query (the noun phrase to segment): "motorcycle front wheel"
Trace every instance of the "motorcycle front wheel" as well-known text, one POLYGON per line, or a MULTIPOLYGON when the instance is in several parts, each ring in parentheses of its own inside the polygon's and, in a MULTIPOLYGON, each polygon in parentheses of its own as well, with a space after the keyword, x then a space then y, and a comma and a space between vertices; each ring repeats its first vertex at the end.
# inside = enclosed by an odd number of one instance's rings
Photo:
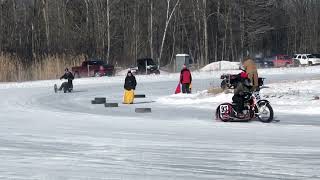
POLYGON ((224 90, 228 88, 226 80, 223 80, 221 83, 220 87, 222 87, 220 88, 224 90))
POLYGON ((273 121, 274 115, 273 109, 269 103, 265 102, 261 101, 263 102, 258 102, 257 107, 257 117, 259 120, 260 121, 266 123, 271 123, 269 122, 273 121))

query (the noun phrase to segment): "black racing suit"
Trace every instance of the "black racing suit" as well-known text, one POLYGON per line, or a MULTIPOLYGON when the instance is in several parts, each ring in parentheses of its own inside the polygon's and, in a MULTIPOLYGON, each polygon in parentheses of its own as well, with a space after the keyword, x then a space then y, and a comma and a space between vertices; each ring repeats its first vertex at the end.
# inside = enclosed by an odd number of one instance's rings
POLYGON ((62 83, 59 89, 61 91, 66 85, 67 87, 67 89, 73 89, 73 84, 72 82, 74 78, 73 74, 71 72, 66 72, 62 77, 61 75, 60 79, 66 79, 69 81, 66 83, 62 83))
POLYGON ((251 93, 250 90, 250 86, 246 86, 244 82, 244 80, 240 80, 237 85, 235 89, 234 90, 234 95, 232 99, 234 104, 235 104, 235 108, 236 112, 241 113, 243 112, 244 108, 244 103, 246 99, 245 97, 249 94, 251 93))

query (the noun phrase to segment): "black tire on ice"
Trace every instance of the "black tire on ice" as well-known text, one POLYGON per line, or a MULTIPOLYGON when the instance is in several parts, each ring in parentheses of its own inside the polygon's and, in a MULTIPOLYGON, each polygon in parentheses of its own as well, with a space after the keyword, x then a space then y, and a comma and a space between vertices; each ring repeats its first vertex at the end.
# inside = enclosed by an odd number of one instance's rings
POLYGON ((134 98, 145 98, 146 97, 145 94, 138 94, 134 95, 134 98))
POLYGON ((105 107, 119 107, 118 104, 119 103, 105 103, 105 107))
POLYGON ((94 100, 91 100, 91 104, 100 104, 102 103, 98 103, 94 100))
POLYGON ((57 93, 58 89, 57 85, 55 83, 54 85, 54 92, 57 93))
POLYGON ((138 113, 151 113, 151 108, 135 108, 135 112, 138 113))
POLYGON ((106 98, 104 97, 97 97, 93 100, 98 104, 102 104, 106 103, 106 98))

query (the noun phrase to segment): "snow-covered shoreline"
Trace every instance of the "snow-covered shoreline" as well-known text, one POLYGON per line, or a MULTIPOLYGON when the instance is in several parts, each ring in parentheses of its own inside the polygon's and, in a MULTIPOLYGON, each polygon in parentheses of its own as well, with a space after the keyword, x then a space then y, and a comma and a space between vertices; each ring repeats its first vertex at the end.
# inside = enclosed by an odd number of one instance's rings
MULTIPOLYGON (((307 76, 314 78, 318 76, 320 79, 320 66, 314 66, 310 67, 283 68, 259 69, 258 71, 259 75, 265 77, 281 75, 287 77, 283 80, 301 80, 300 78, 307 76)), ((34 81, 20 82, 0 83, 0 89, 17 88, 23 88, 46 87, 51 87, 55 84, 61 84, 61 80, 56 79, 54 80, 48 80, 34 81)), ((81 85, 87 85, 110 84, 122 84, 124 80, 124 76, 117 76, 113 77, 102 77, 82 78, 74 80, 74 86, 81 85)), ((136 76, 138 82, 146 83, 150 82, 154 82, 177 81, 178 83, 179 77, 179 73, 167 73, 169 74, 151 75, 140 75, 136 76)), ((224 70, 220 71, 212 71, 208 72, 196 71, 192 72, 193 78, 194 80, 201 79, 219 79, 222 74, 229 73, 235 74, 240 72, 240 70, 224 70)))

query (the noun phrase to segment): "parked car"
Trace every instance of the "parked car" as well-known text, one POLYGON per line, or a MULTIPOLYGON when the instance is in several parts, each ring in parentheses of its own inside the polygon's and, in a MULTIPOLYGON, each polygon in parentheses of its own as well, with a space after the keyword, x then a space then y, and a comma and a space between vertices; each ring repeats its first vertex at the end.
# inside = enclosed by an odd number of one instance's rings
POLYGON ((136 75, 138 71, 138 67, 136 66, 131 66, 130 68, 131 74, 132 72, 135 76, 136 75))
POLYGON ((148 58, 142 58, 137 60, 137 68, 131 68, 132 70, 135 69, 136 74, 160 74, 160 71, 157 64, 152 60, 154 59, 148 58))
POLYGON ((90 77, 97 76, 95 77, 104 76, 113 76, 115 72, 114 67, 114 66, 110 64, 106 64, 103 60, 96 60, 92 59, 91 60, 83 61, 81 66, 73 67, 72 68, 72 72, 73 72, 75 77, 90 77))
MULTIPOLYGON (((315 64, 314 62, 315 65, 319 65, 320 63, 320 54, 310 54, 315 57, 315 64)), ((314 64, 312 64, 312 65, 313 65, 314 64)))
POLYGON ((295 63, 297 66, 302 65, 309 65, 309 66, 313 65, 320 64, 320 54, 296 54, 294 60, 295 58, 295 63))
POLYGON ((296 58, 300 55, 302 54, 294 54, 293 56, 294 66, 296 67, 300 65, 300 61, 296 58))
POLYGON ((270 68, 274 67, 273 61, 269 58, 255 58, 255 62, 257 66, 257 68, 270 68))
POLYGON ((293 60, 290 56, 286 55, 277 55, 269 57, 269 60, 273 62, 274 67, 289 67, 294 65, 294 61, 293 60))
POLYGON ((320 54, 311 54, 317 58, 320 58, 320 54))

